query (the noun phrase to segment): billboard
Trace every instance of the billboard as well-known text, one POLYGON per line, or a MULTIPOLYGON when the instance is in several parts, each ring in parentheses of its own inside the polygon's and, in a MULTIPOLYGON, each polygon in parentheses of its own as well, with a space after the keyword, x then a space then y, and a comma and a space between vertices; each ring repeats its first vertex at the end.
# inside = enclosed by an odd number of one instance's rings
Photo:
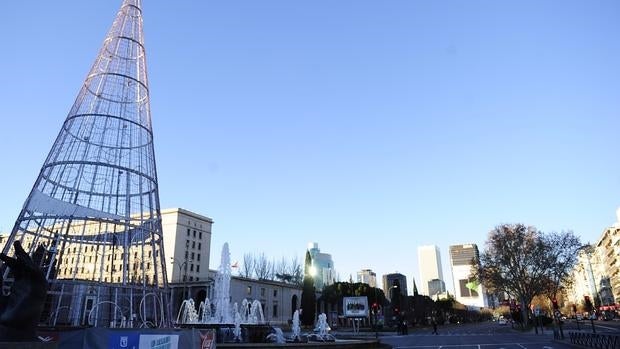
POLYGON ((358 297, 343 297, 343 308, 345 317, 356 317, 354 318, 368 317, 369 315, 368 300, 366 296, 362 296, 358 297))

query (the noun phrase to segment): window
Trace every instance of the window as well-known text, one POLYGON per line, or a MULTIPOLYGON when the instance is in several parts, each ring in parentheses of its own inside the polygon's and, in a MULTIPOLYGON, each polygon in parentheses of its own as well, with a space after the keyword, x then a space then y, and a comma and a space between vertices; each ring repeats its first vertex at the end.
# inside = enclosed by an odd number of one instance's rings
POLYGON ((201 247, 201 243, 198 243, 198 248, 200 251, 201 247))
POLYGON ((190 264, 190 271, 192 271, 193 273, 194 269, 194 264, 190 264))
POLYGON ((193 260, 195 258, 195 254, 193 251, 191 254, 191 259, 193 260))
POLYGON ((200 261, 201 260, 201 256, 199 252, 197 255, 197 261, 200 261))
POLYGON ((277 297, 277 290, 274 289, 273 292, 273 297, 277 297))
POLYGON ((275 319, 278 315, 278 305, 279 304, 275 303, 273 305, 273 312, 272 314, 275 319))
POLYGON ((200 265, 196 265, 196 272, 199 272, 200 270, 200 265))
POLYGON ((192 241, 192 248, 195 248, 195 241, 192 241))
POLYGON ((185 251, 185 259, 188 259, 188 251, 185 251))
POLYGON ((248 285, 246 289, 246 291, 247 295, 251 295, 252 291, 252 286, 248 285))
POLYGON ((187 235, 189 238, 190 234, 190 230, 192 230, 188 228, 187 231, 187 235))
POLYGON ((265 288, 261 288, 261 296, 264 297, 266 292, 264 291, 266 291, 265 288))
POLYGON ((188 240, 186 240, 186 248, 189 248, 190 241, 188 240))
POLYGON ((477 285, 473 279, 472 280, 468 279, 461 279, 460 281, 459 279, 459 284, 462 298, 463 297, 478 297, 478 294, 476 290, 477 286, 477 285))
POLYGON ((199 232, 199 239, 202 239, 202 232, 199 232))
POLYGON ((193 237, 196 238, 196 230, 193 230, 193 237))
POLYGON ((193 277, 191 275, 189 278, 189 281, 193 281, 193 277))

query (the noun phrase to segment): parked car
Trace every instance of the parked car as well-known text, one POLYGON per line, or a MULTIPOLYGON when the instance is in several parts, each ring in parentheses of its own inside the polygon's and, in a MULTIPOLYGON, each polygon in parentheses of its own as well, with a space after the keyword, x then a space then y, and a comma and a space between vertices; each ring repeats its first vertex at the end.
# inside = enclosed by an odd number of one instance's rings
POLYGON ((498 319, 498 324, 501 325, 507 325, 508 322, 507 319, 506 320, 503 316, 498 319))

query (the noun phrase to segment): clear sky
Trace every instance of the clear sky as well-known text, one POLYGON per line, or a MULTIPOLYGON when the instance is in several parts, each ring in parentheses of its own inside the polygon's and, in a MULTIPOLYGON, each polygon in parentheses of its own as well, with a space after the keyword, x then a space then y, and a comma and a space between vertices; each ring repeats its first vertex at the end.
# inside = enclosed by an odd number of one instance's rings
MULTIPOLYGON (((615 210, 620 204, 620 163, 618 157, 620 121, 620 1, 515 0, 461 1, 274 0, 166 1, 144 0, 145 35, 161 202, 163 208, 182 207, 214 218, 211 268, 218 268, 221 245, 229 241, 233 260, 240 260, 245 252, 263 253, 274 258, 303 256, 308 241, 317 241, 322 252, 331 253, 342 280, 364 268, 371 268, 379 275, 397 271, 418 279, 417 245, 436 244, 441 250, 445 278, 451 290, 448 245, 474 242, 482 248, 488 232, 497 224, 520 222, 548 231, 574 230, 585 241, 595 241, 615 220, 615 210)), ((56 1, 10 1, 0 4, 0 93, 1 147, 0 158, 0 230, 8 233, 70 108, 121 2, 117 1, 60 0, 56 1)))

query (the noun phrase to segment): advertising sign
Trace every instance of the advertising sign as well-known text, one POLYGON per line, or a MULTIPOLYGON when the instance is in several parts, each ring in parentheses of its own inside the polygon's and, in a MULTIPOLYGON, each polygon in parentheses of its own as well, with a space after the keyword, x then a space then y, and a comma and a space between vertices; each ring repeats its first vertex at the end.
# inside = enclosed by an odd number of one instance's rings
POLYGON ((177 335, 159 334, 147 335, 141 334, 139 340, 139 349, 178 349, 178 344, 179 336, 177 335))
POLYGON ((356 318, 367 317, 369 316, 368 300, 366 296, 359 297, 343 297, 343 301, 344 317, 352 317, 356 318))

